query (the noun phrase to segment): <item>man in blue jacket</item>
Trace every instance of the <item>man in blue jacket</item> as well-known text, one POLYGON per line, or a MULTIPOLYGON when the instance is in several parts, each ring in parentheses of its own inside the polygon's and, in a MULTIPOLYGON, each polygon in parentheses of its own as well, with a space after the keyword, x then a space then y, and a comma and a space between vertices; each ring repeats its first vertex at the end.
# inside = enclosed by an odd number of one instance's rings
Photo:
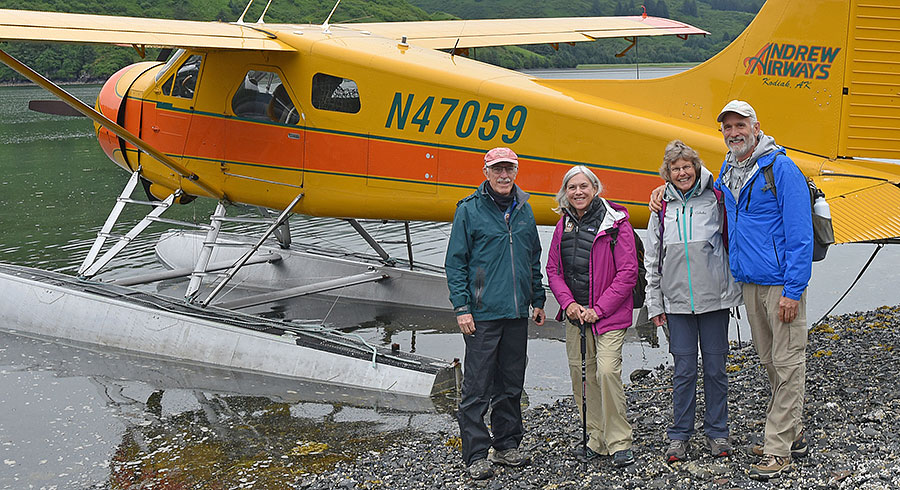
POLYGON ((762 459, 751 467, 750 477, 762 480, 778 477, 791 464, 791 457, 803 457, 809 448, 803 434, 802 413, 805 387, 807 331, 806 320, 806 290, 811 274, 813 241, 810 200, 805 177, 774 139, 762 132, 754 110, 746 101, 733 100, 723 108, 717 119, 729 150, 715 185, 724 195, 728 223, 730 267, 736 281, 742 283, 744 300, 755 348, 768 375, 771 391, 766 417, 764 445, 752 448, 762 459))
POLYGON ((540 244, 533 212, 527 201, 530 196, 513 184, 519 168, 517 155, 509 148, 494 148, 485 154, 483 172, 486 179, 473 194, 460 201, 455 214, 445 262, 450 299, 466 344, 462 393, 458 413, 463 459, 470 477, 478 481, 493 477, 491 462, 513 466, 522 466, 530 463, 530 457, 517 449, 524 434, 520 402, 524 384, 529 309, 533 308, 532 316, 538 326, 543 324, 545 295, 540 266, 540 244), (492 436, 484 422, 484 417, 490 405, 492 436))

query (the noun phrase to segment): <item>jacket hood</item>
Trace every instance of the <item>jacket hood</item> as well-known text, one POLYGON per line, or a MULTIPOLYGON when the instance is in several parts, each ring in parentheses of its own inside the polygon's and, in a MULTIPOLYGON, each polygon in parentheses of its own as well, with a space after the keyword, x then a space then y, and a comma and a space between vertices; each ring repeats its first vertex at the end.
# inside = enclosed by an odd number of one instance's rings
POLYGON ((617 224, 624 220, 628 220, 629 216, 627 210, 624 206, 614 203, 602 198, 600 198, 606 207, 606 213, 599 227, 601 231, 606 230, 619 225, 617 224))
MULTIPOLYGON (((699 183, 697 195, 701 193, 704 188, 712 188, 714 183, 714 176, 705 166, 701 166, 699 178, 699 183)), ((681 193, 671 182, 667 182, 663 199, 666 201, 682 201, 684 200, 681 193)))

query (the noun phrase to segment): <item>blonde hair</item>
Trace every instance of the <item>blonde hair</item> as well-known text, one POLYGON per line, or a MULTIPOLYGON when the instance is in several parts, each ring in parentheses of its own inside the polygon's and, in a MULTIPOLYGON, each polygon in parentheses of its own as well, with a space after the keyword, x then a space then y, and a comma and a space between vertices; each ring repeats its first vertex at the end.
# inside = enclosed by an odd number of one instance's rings
POLYGON ((601 183, 595 174, 588 168, 582 165, 577 165, 568 170, 563 179, 562 184, 555 197, 558 206, 552 210, 558 214, 562 214, 563 210, 570 207, 566 194, 566 188, 570 180, 575 176, 579 174, 584 174, 589 181, 596 190, 595 197, 601 193, 603 188, 601 183))
POLYGON ((663 161, 659 171, 660 176, 667 182, 671 182, 670 177, 669 165, 681 159, 688 161, 692 163, 696 173, 699 176, 703 163, 696 151, 679 140, 672 140, 666 147, 664 153, 663 161))

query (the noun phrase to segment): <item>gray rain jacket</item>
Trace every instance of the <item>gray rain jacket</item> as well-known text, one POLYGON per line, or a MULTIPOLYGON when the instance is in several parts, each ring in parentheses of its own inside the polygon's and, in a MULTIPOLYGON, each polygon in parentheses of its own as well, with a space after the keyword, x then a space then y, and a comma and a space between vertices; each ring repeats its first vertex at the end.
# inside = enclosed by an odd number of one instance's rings
POLYGON ((674 185, 668 182, 663 198, 666 202, 664 236, 660 238, 659 213, 651 213, 648 228, 645 257, 645 265, 647 272, 646 303, 650 319, 662 313, 687 314, 699 314, 733 307, 742 304, 741 290, 732 277, 722 235, 725 215, 723 205, 719 203, 713 189, 713 176, 706 168, 701 167, 698 186, 686 201, 674 185), (662 256, 662 275, 659 268, 660 252, 662 256))

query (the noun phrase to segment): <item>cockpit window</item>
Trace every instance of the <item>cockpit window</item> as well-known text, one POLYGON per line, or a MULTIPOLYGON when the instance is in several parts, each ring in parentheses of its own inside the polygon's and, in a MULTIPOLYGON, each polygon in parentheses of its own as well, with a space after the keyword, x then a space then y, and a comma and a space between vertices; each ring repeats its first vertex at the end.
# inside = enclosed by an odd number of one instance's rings
POLYGON ((299 112, 291 99, 285 86, 277 73, 269 71, 255 70, 249 70, 245 76, 240 88, 236 92, 232 100, 232 110, 236 116, 263 121, 269 121, 283 124, 296 125, 300 120, 299 112))
POLYGON ((313 76, 312 85, 312 104, 316 109, 350 113, 358 113, 360 109, 360 101, 358 87, 355 81, 349 79, 321 73, 318 73, 313 76))
POLYGON ((179 68, 173 77, 170 77, 163 86, 163 92, 167 95, 189 99, 192 99, 194 94, 202 60, 202 55, 191 55, 179 68))
POLYGON ((161 70, 157 73, 156 77, 156 81, 158 81, 160 77, 166 73, 171 67, 181 56, 184 52, 184 49, 179 49, 172 53, 161 70))

